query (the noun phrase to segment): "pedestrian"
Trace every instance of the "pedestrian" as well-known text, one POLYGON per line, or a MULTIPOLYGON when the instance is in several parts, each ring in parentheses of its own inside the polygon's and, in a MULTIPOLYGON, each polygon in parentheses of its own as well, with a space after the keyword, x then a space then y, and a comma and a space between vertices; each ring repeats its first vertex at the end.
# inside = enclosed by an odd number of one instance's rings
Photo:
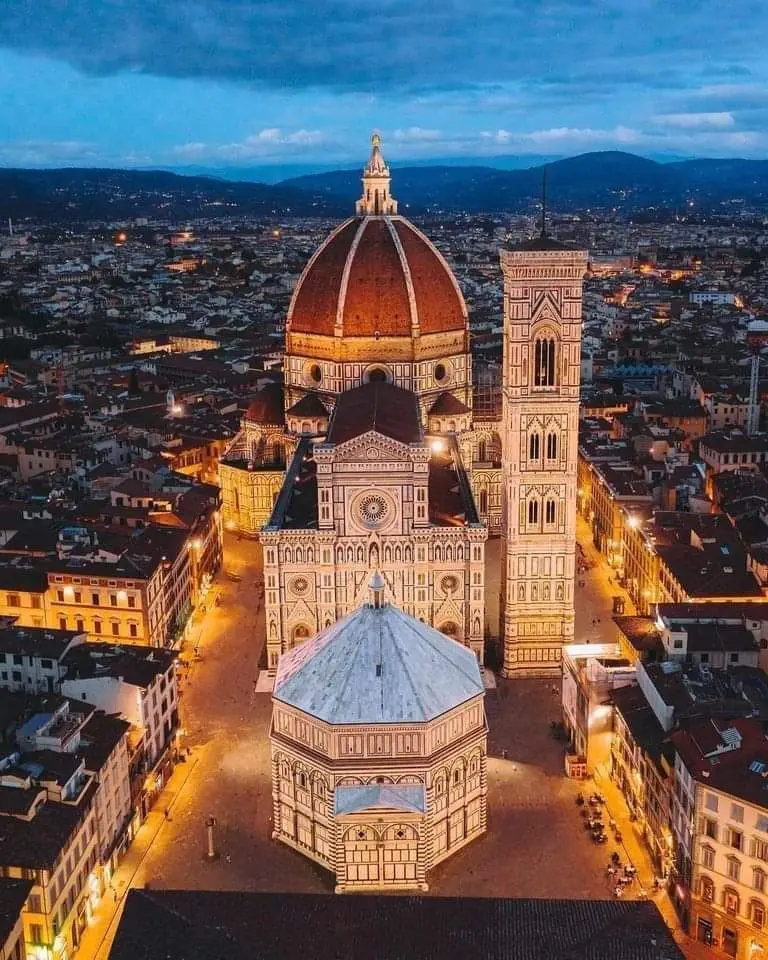
POLYGON ((171 818, 170 815, 170 810, 169 808, 165 808, 165 819, 169 822, 171 818))

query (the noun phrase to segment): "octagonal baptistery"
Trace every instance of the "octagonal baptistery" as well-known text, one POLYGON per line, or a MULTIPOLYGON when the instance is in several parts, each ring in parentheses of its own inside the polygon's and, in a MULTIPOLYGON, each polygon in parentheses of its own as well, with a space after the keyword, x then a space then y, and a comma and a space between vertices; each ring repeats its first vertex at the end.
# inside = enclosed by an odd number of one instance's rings
POLYGON ((307 392, 317 393, 332 406, 335 395, 373 379, 384 379, 417 394, 425 413, 438 396, 448 391, 464 404, 471 405, 471 366, 466 305, 454 275, 439 251, 412 223, 397 214, 397 202, 391 197, 389 169, 382 158, 378 134, 374 134, 371 155, 363 174, 363 194, 356 206, 356 216, 341 224, 314 253, 297 283, 288 312, 285 365, 287 404, 294 404, 307 392))
POLYGON ((274 837, 334 872, 337 892, 360 890, 427 889, 426 871, 486 832, 486 764, 487 738, 483 683, 475 654, 469 649, 383 601, 383 580, 376 575, 371 584, 371 602, 281 657, 274 686, 271 740, 274 837))

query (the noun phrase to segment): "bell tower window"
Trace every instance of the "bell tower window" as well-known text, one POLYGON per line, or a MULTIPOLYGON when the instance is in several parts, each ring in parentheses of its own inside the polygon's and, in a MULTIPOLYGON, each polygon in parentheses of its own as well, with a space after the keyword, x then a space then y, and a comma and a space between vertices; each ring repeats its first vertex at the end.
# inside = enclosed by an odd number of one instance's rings
POLYGON ((557 436, 553 431, 547 434, 546 455, 548 460, 555 460, 557 457, 557 436))
POLYGON ((550 335, 545 335, 537 338, 534 345, 534 364, 533 377, 534 387, 541 388, 550 388, 556 386, 556 339, 550 335))
POLYGON ((529 460, 538 460, 540 456, 540 435, 537 431, 530 434, 529 441, 529 460))

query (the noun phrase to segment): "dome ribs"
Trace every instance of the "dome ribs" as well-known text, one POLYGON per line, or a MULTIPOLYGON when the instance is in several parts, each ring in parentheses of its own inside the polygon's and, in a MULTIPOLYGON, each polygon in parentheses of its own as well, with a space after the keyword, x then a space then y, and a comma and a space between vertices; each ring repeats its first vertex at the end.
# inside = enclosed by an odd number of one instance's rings
POLYGON ((453 281, 448 267, 430 243, 409 223, 401 218, 393 219, 392 224, 401 242, 410 270, 416 301, 418 306, 420 333, 424 335, 466 329, 466 310, 461 295, 453 281))
POLYGON ((411 314, 408 290, 402 263, 385 218, 370 218, 365 222, 364 231, 356 248, 349 275, 343 307, 343 330, 345 336, 411 336, 411 314))
POLYGON ((324 243, 306 269, 300 281, 289 318, 289 327, 292 332, 299 333, 319 334, 333 336, 336 320, 339 294, 346 262, 360 224, 360 219, 351 219, 324 243))
POLYGON ((335 231, 316 252, 300 278, 288 317, 288 333, 367 338, 417 338, 424 335, 463 331, 467 329, 466 309, 462 295, 447 264, 436 249, 410 222, 399 216, 354 217, 335 231))

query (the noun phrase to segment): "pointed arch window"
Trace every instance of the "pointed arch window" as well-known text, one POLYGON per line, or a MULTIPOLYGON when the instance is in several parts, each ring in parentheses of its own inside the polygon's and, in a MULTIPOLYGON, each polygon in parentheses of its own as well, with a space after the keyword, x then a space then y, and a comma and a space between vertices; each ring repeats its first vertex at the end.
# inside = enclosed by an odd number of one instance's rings
POLYGON ((483 515, 487 514, 488 510, 488 497, 487 490, 484 489, 479 492, 479 512, 483 515))
POLYGON ((530 433, 529 440, 529 460, 538 460, 540 456, 540 435, 538 431, 530 433))
POLYGON ((545 523, 548 525, 555 525, 556 519, 557 508, 555 499, 550 498, 546 500, 545 507, 545 523))
POLYGON ((555 460, 557 457, 557 436, 555 432, 550 432, 547 434, 546 449, 546 456, 548 460, 555 460))
POLYGON ((550 333, 536 338, 534 346, 534 387, 547 388, 556 386, 556 340, 550 333))
POLYGON ((528 525, 534 525, 538 524, 539 514, 539 505, 537 500, 531 499, 528 504, 528 525))

